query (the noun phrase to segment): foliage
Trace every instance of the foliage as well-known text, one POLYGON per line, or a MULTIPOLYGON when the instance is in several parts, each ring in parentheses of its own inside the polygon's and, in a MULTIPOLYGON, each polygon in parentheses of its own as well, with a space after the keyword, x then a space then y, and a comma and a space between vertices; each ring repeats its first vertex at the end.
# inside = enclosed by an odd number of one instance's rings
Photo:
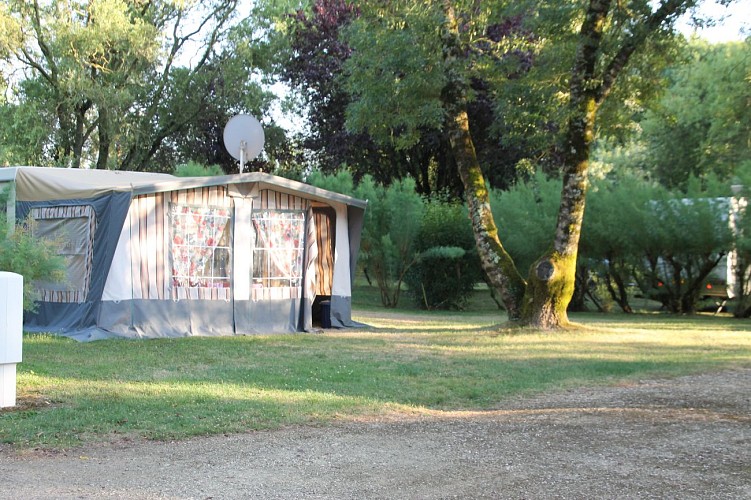
POLYGON ((394 2, 362 2, 363 13, 348 32, 354 51, 346 63, 347 87, 354 98, 347 111, 347 125, 405 149, 419 141, 421 129, 440 129, 450 138, 451 150, 463 183, 479 253, 487 277, 502 298, 512 320, 554 328, 567 323, 566 309, 574 290, 577 251, 584 212, 590 154, 597 133, 620 120, 605 120, 609 108, 628 100, 609 97, 639 96, 640 83, 655 81, 642 75, 652 57, 663 57, 673 40, 671 27, 675 19, 695 3, 691 0, 666 0, 657 4, 641 0, 628 1, 626 5, 594 1, 583 4, 576 2, 536 3, 401 0, 394 2), (547 138, 526 151, 526 164, 535 163, 540 150, 552 151, 549 172, 563 177, 559 216, 549 244, 525 282, 498 236, 492 214, 488 211, 486 181, 477 152, 470 108, 477 95, 475 83, 479 81, 488 87, 495 104, 494 132, 519 125, 528 130, 545 130, 547 138), (546 79, 531 71, 541 59, 546 79), (518 108, 521 119, 508 121, 518 108), (527 113, 547 119, 532 121, 527 113), (505 93, 510 88, 528 93, 505 93), (505 23, 515 29, 499 29, 505 23))
POLYGON ((736 295, 737 305, 734 311, 735 317, 751 317, 751 209, 748 205, 751 194, 751 161, 745 161, 740 164, 736 170, 736 176, 734 176, 732 187, 737 204, 737 217, 733 220, 735 261, 733 263, 733 272, 736 284, 736 295))
POLYGON ((410 295, 418 306, 428 309, 462 309, 474 289, 474 285, 483 280, 470 223, 465 209, 462 205, 448 201, 441 197, 434 197, 427 200, 420 229, 416 236, 415 245, 419 258, 410 269, 405 278, 410 295))
POLYGON ((20 68, 22 77, 14 89, 13 99, 2 106, 0 113, 13 124, 13 129, 0 131, 2 142, 7 145, 4 162, 20 164, 83 166, 132 170, 171 170, 175 162, 196 160, 229 165, 233 164, 220 143, 221 129, 233 113, 265 110, 271 98, 250 75, 262 61, 256 44, 247 44, 248 38, 228 36, 237 0, 213 0, 205 2, 139 1, 130 0, 26 1, 7 1, 7 14, 13 21, 11 32, 20 42, 4 51, 5 61, 20 68))
POLYGON ((188 163, 177 165, 174 174, 179 177, 189 177, 212 176, 223 175, 224 173, 222 169, 217 165, 204 165, 194 162, 188 162, 188 163))
POLYGON ((24 311, 35 311, 38 294, 33 283, 39 280, 50 281, 60 281, 65 278, 64 261, 58 254, 54 243, 40 241, 32 236, 30 222, 25 225, 17 226, 13 234, 0 233, 0 270, 22 275, 24 279, 24 311))
MULTIPOLYGON (((409 153, 408 157, 414 157, 416 151, 422 151, 421 157, 432 160, 431 175, 441 179, 454 172, 456 159, 449 144, 447 105, 448 70, 443 60, 445 52, 439 33, 445 16, 441 2, 415 1, 394 2, 364 2, 360 4, 363 13, 346 32, 353 52, 344 65, 345 77, 344 85, 352 99, 346 111, 347 127, 353 131, 367 134, 381 143, 409 153)), ((508 79, 519 78, 532 64, 535 38, 523 25, 523 16, 509 12, 503 2, 488 2, 482 3, 456 2, 462 8, 461 31, 466 46, 461 67, 471 97, 468 107, 474 141, 488 178, 493 186, 506 187, 515 181, 517 161, 529 156, 535 157, 540 153, 521 141, 512 144, 502 140, 501 127, 506 119, 498 98, 508 79)))
POLYGON ((589 211, 583 225, 581 246, 582 260, 588 271, 594 273, 598 282, 603 285, 609 297, 625 312, 633 312, 630 302, 634 276, 641 277, 644 273, 643 237, 648 237, 652 229, 651 216, 645 209, 658 196, 656 187, 632 175, 620 174, 607 179, 595 181, 587 197, 589 211))
POLYGON ((713 45, 695 41, 685 48, 686 64, 672 68, 667 72, 669 83, 661 99, 651 106, 641 122, 642 136, 647 152, 648 170, 654 173, 656 179, 666 186, 686 188, 689 177, 702 177, 714 174, 726 179, 732 176, 741 162, 748 157, 748 146, 751 139, 751 118, 747 112, 750 97, 751 60, 748 56, 751 46, 750 40, 713 45))
POLYGON ((354 196, 368 201, 360 247, 360 260, 369 279, 375 279, 380 291, 382 304, 387 307, 396 307, 399 301, 405 276, 418 257, 415 239, 420 229, 424 208, 423 200, 415 191, 415 183, 410 178, 392 182, 388 187, 377 183, 369 176, 365 176, 355 187, 351 173, 342 171, 334 175, 316 174, 309 177, 308 182, 319 187, 354 196))
MULTIPOLYGON (((442 84, 440 57, 434 30, 424 21, 439 22, 442 14, 439 4, 415 2, 417 9, 406 2, 397 2, 385 8, 377 2, 353 2, 338 0, 314 0, 304 8, 280 18, 277 11, 275 36, 289 41, 278 44, 278 77, 291 86, 306 112, 306 126, 302 132, 303 142, 313 167, 331 174, 340 168, 349 168, 357 180, 368 173, 379 183, 388 184, 392 179, 413 178, 421 195, 447 191, 455 198, 461 194, 462 188, 450 150, 440 98, 442 84), (402 17, 409 29, 399 29, 402 17), (396 15, 395 24, 384 20, 396 15), (386 58, 384 48, 394 55, 386 58), (383 77, 393 73, 397 78, 383 77)), ((481 54, 489 61, 498 59, 499 46, 507 47, 510 52, 498 66, 477 73, 471 83, 474 98, 469 107, 478 150, 493 185, 506 187, 516 178, 516 163, 526 155, 532 155, 525 144, 501 142, 499 132, 500 112, 496 98, 500 90, 488 82, 500 66, 506 75, 532 63, 530 51, 507 46, 513 34, 524 33, 521 16, 486 18, 490 10, 482 9, 483 13, 465 23, 466 29, 476 31, 475 20, 487 24, 487 34, 477 33, 472 53, 481 54)))
MULTIPOLYGON (((625 312, 633 312, 630 303, 635 285, 644 295, 661 302, 670 312, 693 313, 708 277, 717 264, 734 247, 734 236, 728 224, 730 211, 729 198, 722 196, 727 189, 716 183, 690 183, 693 187, 689 192, 671 191, 632 175, 618 173, 593 182, 593 186, 588 195, 589 212, 583 226, 578 269, 582 295, 588 293, 587 287, 601 284, 611 300, 625 312)), ((507 192, 493 192, 493 210, 509 252, 519 265, 530 264, 544 251, 554 227, 559 194, 559 183, 539 173, 529 181, 518 184, 507 192)), ((601 298, 592 293, 589 299, 600 302, 601 298)))
POLYGON ((589 201, 594 208, 583 225, 582 252, 602 278, 612 298, 625 312, 631 310, 628 300, 628 285, 635 282, 643 294, 660 302, 671 312, 694 313, 708 276, 733 247, 734 235, 730 228, 729 219, 732 208, 730 198, 718 196, 720 187, 696 187, 688 192, 670 191, 642 180, 622 176, 617 179, 598 182, 590 194, 589 201))
POLYGON ((24 224, 15 225, 9 229, 8 224, 5 220, 6 214, 5 208, 8 200, 7 189, 0 189, 0 214, 3 220, 0 229, 0 271, 15 273, 23 276, 24 288, 23 306, 25 311, 35 311, 38 294, 35 289, 34 282, 38 280, 51 281, 59 281, 65 278, 64 266, 66 262, 57 254, 57 249, 53 242, 37 240, 32 236, 32 227, 33 221, 29 220, 24 224))
POLYGON ((280 79, 291 86, 297 99, 306 110, 306 126, 302 132, 302 142, 313 168, 332 174, 341 168, 349 168, 357 181, 368 173, 377 183, 388 184, 393 179, 414 178, 419 193, 428 194, 436 190, 450 189, 456 195, 459 191, 459 182, 452 164, 446 154, 447 142, 436 130, 423 129, 420 141, 408 148, 400 149, 388 141, 380 141, 365 130, 350 130, 345 123, 347 107, 355 103, 347 90, 343 71, 354 50, 347 34, 362 13, 359 3, 339 0, 315 0, 309 9, 301 9, 284 17, 277 25, 276 36, 287 38, 278 54, 280 79))
POLYGON ((349 55, 350 49, 340 38, 339 29, 347 24, 359 13, 353 3, 337 0, 332 1, 320 0, 314 2, 309 12, 300 9, 293 14, 286 13, 276 33, 285 37, 286 49, 280 56, 285 60, 279 63, 280 79, 291 86, 307 110, 307 127, 301 144, 315 155, 318 166, 327 173, 334 173, 343 165, 358 165, 364 156, 370 156, 373 145, 364 137, 357 137, 349 135, 343 125, 343 110, 348 100, 337 82, 343 62, 349 55), (284 28, 284 34, 279 33, 284 28))
MULTIPOLYGON (((355 196, 355 185, 353 175, 349 172, 345 170, 340 170, 332 174, 326 174, 316 170, 309 175, 306 180, 310 184, 331 191, 351 196, 355 196)), ((369 198, 364 198, 370 202, 369 198)))
POLYGON ((516 184, 506 191, 495 190, 491 191, 491 205, 504 245, 515 261, 519 269, 529 269, 533 263, 548 247, 555 228, 555 217, 560 198, 560 181, 549 177, 540 171, 528 180, 516 184))

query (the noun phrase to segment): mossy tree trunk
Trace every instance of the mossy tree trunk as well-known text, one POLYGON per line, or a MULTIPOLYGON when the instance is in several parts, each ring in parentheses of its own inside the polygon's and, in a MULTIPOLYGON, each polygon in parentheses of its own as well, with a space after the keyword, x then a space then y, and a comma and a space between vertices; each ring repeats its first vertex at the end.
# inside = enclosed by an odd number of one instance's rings
POLYGON ((457 111, 449 128, 449 135, 461 178, 464 185, 469 214, 482 267, 491 285, 500 296, 510 320, 517 320, 521 318, 521 302, 526 286, 511 257, 502 245, 493 217, 489 201, 489 195, 471 138, 466 109, 457 111))
POLYGON ((534 263, 525 282, 502 244, 490 210, 485 180, 476 157, 467 118, 467 82, 461 66, 464 53, 452 1, 444 0, 443 4, 446 20, 441 32, 447 81, 443 99, 448 116, 448 129, 452 148, 464 187, 480 258, 490 283, 500 294, 509 313, 509 318, 523 324, 548 329, 568 326, 567 308, 574 292, 577 255, 585 207, 591 146, 594 140, 597 111, 611 91, 618 77, 635 51, 643 45, 647 38, 695 4, 693 0, 664 0, 655 11, 633 24, 618 46, 608 53, 603 46, 603 38, 613 0, 590 0, 581 28, 570 80, 568 127, 563 148, 565 152, 561 169, 563 183, 561 200, 554 239, 550 249, 534 263))
POLYGON ((563 146, 564 156, 562 168, 563 186, 554 242, 551 249, 534 263, 530 271, 526 293, 523 302, 522 323, 544 328, 562 327, 568 324, 567 308, 574 291, 577 255, 585 207, 591 146, 594 140, 597 111, 610 93, 617 78, 635 51, 642 46, 650 35, 696 3, 684 0, 667 0, 661 3, 656 10, 641 23, 635 25, 629 36, 625 38, 609 60, 603 46, 603 37, 612 5, 612 0, 590 0, 580 32, 570 82, 569 118, 566 138, 563 146))
POLYGON ((563 180, 561 201, 552 248, 535 262, 530 270, 527 288, 523 303, 522 322, 544 328, 562 327, 568 325, 567 309, 574 291, 577 255, 584 213, 588 180, 587 176, 591 145, 594 139, 594 127, 598 103, 597 99, 599 87, 595 84, 597 56, 600 49, 604 27, 610 5, 610 0, 591 1, 582 29, 571 78, 568 130, 564 145, 563 180))
POLYGON ((482 267, 490 285, 500 297, 510 319, 517 320, 521 317, 521 302, 526 286, 511 257, 502 245, 492 214, 487 186, 478 160, 470 131, 467 109, 467 91, 469 87, 462 66, 465 62, 459 36, 458 26, 452 2, 445 0, 443 4, 446 20, 441 33, 444 51, 445 72, 447 76, 447 84, 443 91, 442 99, 447 113, 447 130, 452 150, 463 185, 476 244, 482 267))

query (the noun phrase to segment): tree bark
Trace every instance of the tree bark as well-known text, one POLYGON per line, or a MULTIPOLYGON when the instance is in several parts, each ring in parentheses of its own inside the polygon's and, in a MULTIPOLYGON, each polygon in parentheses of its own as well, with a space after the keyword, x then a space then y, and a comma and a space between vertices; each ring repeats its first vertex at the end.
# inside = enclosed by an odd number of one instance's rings
POLYGON ((89 133, 86 126, 86 115, 91 107, 91 101, 87 100, 75 105, 75 114, 74 119, 75 121, 73 133, 73 147, 70 160, 72 168, 80 168, 81 164, 84 146, 88 137, 89 133))
POLYGON ((530 271, 521 322, 545 329, 564 327, 569 324, 567 309, 574 291, 576 264, 588 183, 587 174, 589 166, 590 150, 594 137, 594 130, 600 87, 596 82, 596 67, 602 41, 605 23, 610 7, 610 0, 591 0, 579 36, 579 42, 571 75, 568 125, 564 148, 562 196, 556 226, 555 238, 551 249, 534 263, 530 271))
POLYGON ((469 87, 459 66, 463 62, 457 21, 451 0, 444 0, 444 12, 446 16, 446 22, 442 30, 445 71, 447 83, 443 93, 444 106, 447 112, 447 129, 451 147, 464 188, 469 214, 481 264, 489 283, 500 296, 510 320, 515 321, 521 317, 521 302, 526 286, 511 257, 501 243, 491 210, 488 189, 476 153, 472 139, 467 112, 467 91, 469 87))
POLYGON ((466 109, 457 110, 448 129, 459 173, 464 185, 469 214, 482 267, 491 285, 500 296, 510 320, 515 321, 521 318, 521 302, 526 286, 511 257, 501 243, 493 217, 489 201, 489 195, 471 138, 466 109))
POLYGON ((468 85, 461 66, 463 54, 452 0, 442 0, 446 20, 441 33, 447 82, 443 98, 448 117, 447 127, 458 169, 464 185, 475 237, 483 268, 492 286, 499 292, 512 320, 518 320, 522 324, 548 329, 564 327, 569 324, 567 309, 574 291, 577 255, 585 207, 591 146, 594 139, 597 110, 610 93, 615 82, 633 54, 641 47, 650 35, 673 20, 696 2, 692 0, 664 0, 654 12, 624 32, 625 37, 611 58, 603 50, 602 41, 613 0, 590 0, 580 32, 570 79, 567 132, 561 169, 563 185, 554 241, 550 249, 532 265, 526 284, 519 274, 511 258, 503 248, 490 210, 485 182, 475 154, 466 113, 468 85))
POLYGON ((98 151, 98 155, 96 165, 96 169, 104 170, 108 168, 108 161, 111 147, 110 128, 109 113, 105 107, 98 108, 99 115, 98 120, 98 139, 99 144, 98 151))

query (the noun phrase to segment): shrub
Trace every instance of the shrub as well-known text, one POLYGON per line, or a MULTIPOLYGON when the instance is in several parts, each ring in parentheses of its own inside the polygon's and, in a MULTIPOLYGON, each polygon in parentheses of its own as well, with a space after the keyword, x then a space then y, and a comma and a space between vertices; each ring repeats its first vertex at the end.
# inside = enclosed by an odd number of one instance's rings
POLYGON ((423 210, 423 199, 415 192, 415 182, 409 178, 394 182, 387 187, 377 183, 369 176, 365 176, 355 188, 350 172, 341 171, 334 175, 311 174, 307 181, 312 184, 333 191, 354 196, 368 201, 361 241, 360 261, 370 279, 374 279, 379 289, 383 305, 387 307, 396 307, 399 301, 403 282, 408 269, 416 262, 417 254, 414 243, 420 228, 423 210))
POLYGON ((527 182, 519 182, 506 191, 491 190, 491 205, 494 218, 496 222, 501 240, 523 276, 531 266, 548 248, 554 234, 557 211, 560 204, 561 183, 557 180, 547 178, 543 173, 538 173, 527 182))
MULTIPOLYGON (((42 240, 37 240, 33 237, 31 229, 33 221, 29 221, 22 225, 9 226, 6 220, 6 210, 0 210, 1 221, 0 230, 0 271, 10 272, 22 275, 24 279, 24 311, 36 311, 36 301, 38 297, 33 284, 35 280, 58 281, 64 279, 64 260, 57 254, 57 250, 53 243, 42 240)), ((7 196, 4 190, 0 190, 0 207, 6 208, 7 196)))
POLYGON ((475 284, 483 279, 470 222, 465 209, 462 205, 435 198, 426 203, 422 223, 415 242, 418 258, 405 277, 412 298, 418 306, 428 309, 458 309, 463 307, 474 288, 475 284))
POLYGON ((193 177, 214 176, 223 175, 225 174, 219 165, 210 165, 206 166, 192 161, 187 163, 178 165, 175 169, 174 175, 181 177, 193 177))
POLYGON ((594 263, 611 296, 625 311, 629 311, 627 286, 634 281, 644 295, 662 303, 667 310, 678 313, 694 313, 704 284, 709 274, 732 247, 732 234, 728 223, 729 203, 728 198, 716 198, 717 192, 713 186, 691 189, 687 192, 671 191, 639 179, 622 177, 595 184, 588 197, 588 211, 585 217, 580 254, 594 263))

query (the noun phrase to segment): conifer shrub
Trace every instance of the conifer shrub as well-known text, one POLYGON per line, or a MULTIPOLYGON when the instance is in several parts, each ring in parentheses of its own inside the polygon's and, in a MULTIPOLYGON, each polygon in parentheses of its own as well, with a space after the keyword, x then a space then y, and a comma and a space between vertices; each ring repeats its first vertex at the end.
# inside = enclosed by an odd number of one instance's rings
POLYGON ((418 256, 405 277, 410 296, 419 307, 427 309, 460 309, 465 305, 477 283, 482 281, 482 273, 469 219, 465 208, 461 204, 451 202, 441 197, 436 197, 426 202, 421 226, 416 239, 415 245, 418 256))

